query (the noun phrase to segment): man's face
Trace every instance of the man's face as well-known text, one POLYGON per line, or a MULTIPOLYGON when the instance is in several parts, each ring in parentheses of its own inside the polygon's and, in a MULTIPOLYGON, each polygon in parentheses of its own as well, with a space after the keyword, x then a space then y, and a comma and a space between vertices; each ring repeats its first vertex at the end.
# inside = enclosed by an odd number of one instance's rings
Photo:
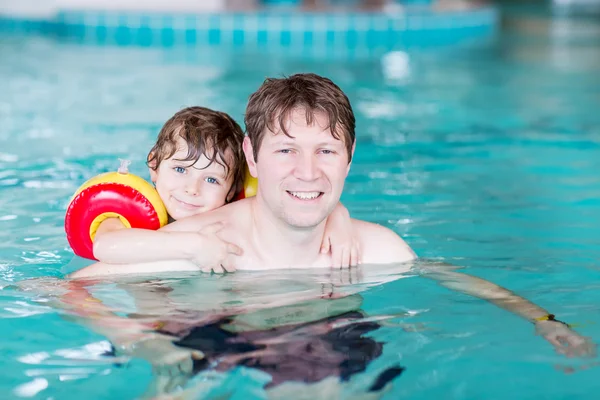
POLYGON ((258 195, 275 217, 294 228, 312 228, 325 221, 339 201, 350 166, 344 141, 333 138, 329 126, 328 116, 320 113, 315 114, 312 125, 307 125, 304 108, 291 111, 286 130, 292 138, 279 131, 275 132, 267 131, 263 137, 258 156, 258 160, 254 160, 249 139, 245 138, 244 147, 251 174, 259 179, 258 195))
POLYGON ((166 207, 168 213, 175 220, 213 210, 222 206, 226 203, 226 198, 232 183, 232 178, 227 176, 225 168, 216 162, 212 162, 203 154, 192 166, 190 161, 180 161, 188 155, 188 146, 183 139, 177 138, 177 152, 171 157, 162 161, 156 170, 150 169, 151 180, 155 183, 156 189, 166 207))

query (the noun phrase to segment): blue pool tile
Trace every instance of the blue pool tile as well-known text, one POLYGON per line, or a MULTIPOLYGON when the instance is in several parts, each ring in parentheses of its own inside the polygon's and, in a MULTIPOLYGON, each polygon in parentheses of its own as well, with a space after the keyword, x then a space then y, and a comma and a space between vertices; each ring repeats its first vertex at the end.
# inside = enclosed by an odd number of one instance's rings
POLYGON ((312 46, 314 42, 313 43, 314 37, 314 33, 311 31, 304 31, 303 33, 302 31, 303 38, 302 40, 305 47, 312 46))
POLYGON ((170 47, 174 45, 175 43, 175 32, 173 28, 171 27, 166 27, 161 30, 160 36, 161 40, 161 44, 166 47, 170 47))
POLYGON ((135 41, 138 45, 146 47, 152 46, 154 43, 153 37, 154 35, 154 30, 147 25, 145 25, 136 30, 135 35, 135 41))
POLYGON ((147 15, 141 15, 139 21, 139 27, 142 29, 151 29, 151 18, 147 15))
POLYGON ((208 43, 211 45, 219 45, 221 42, 221 31, 217 29, 209 29, 208 32, 208 43))
POLYGON ((117 16, 116 20, 119 27, 125 27, 130 28, 130 27, 139 25, 139 22, 134 20, 134 18, 133 17, 126 14, 122 14, 117 16))
POLYGON ((256 38, 257 44, 260 45, 266 45, 268 42, 268 32, 265 30, 259 30, 257 33, 256 38))
POLYGON ((64 32, 65 36, 75 38, 84 36, 86 30, 84 25, 80 24, 71 24, 64 27, 66 28, 64 32))
POLYGON ((348 30, 346 33, 346 41, 345 39, 346 45, 350 48, 356 48, 358 44, 358 34, 356 30, 348 30))
POLYGON ((197 33, 198 32, 194 29, 189 28, 184 31, 185 43, 187 45, 193 45, 197 44, 198 40, 197 33))
POLYGON ((245 34, 244 30, 240 29, 237 29, 233 31, 233 44, 237 46, 241 46, 244 45, 245 34))
POLYGON ((79 24, 81 25, 85 23, 85 19, 84 14, 83 12, 69 11, 71 12, 65 12, 62 16, 62 22, 75 25, 75 24, 79 24))
POLYGON ((196 43, 200 45, 208 45, 209 43, 209 33, 208 29, 204 28, 203 29, 199 29, 194 31, 196 36, 196 43))
POLYGON ((373 47, 377 46, 380 42, 381 36, 381 32, 373 30, 366 32, 365 39, 366 45, 369 47, 373 47))
POLYGON ((91 24, 93 24, 96 26, 102 26, 106 27, 106 13, 100 12, 96 12, 98 13, 90 13, 89 19, 91 24))
POLYGON ((327 30, 329 31, 326 31, 326 38, 325 43, 330 46, 333 46, 335 41, 335 32, 331 30, 327 30))
POLYGON ((231 25, 232 25, 230 29, 234 30, 235 31, 239 30, 242 31, 245 29, 246 20, 250 18, 250 16, 246 16, 238 13, 231 16, 232 18, 231 25))
POLYGON ((106 44, 108 39, 108 31, 106 26, 97 26, 95 29, 95 37, 98 44, 106 44))
POLYGON ((161 22, 162 22, 162 26, 159 27, 162 29, 173 29, 174 25, 175 18, 171 15, 164 15, 161 22))
POLYGON ((289 31, 281 31, 280 34, 280 45, 287 47, 291 45, 291 32, 289 31))
POLYGON ((184 22, 183 22, 185 30, 194 30, 199 28, 198 23, 197 25, 198 19, 198 17, 193 15, 188 15, 184 17, 184 22))
POLYGON ((114 40, 116 44, 124 46, 125 45, 129 45, 133 43, 133 37, 132 30, 129 28, 125 26, 118 26, 117 28, 113 30, 114 38, 114 40))
POLYGON ((256 23, 256 26, 257 30, 261 29, 265 29, 267 21, 267 16, 263 13, 258 13, 260 14, 255 14, 254 18, 256 23))
POLYGON ((221 16, 219 15, 210 15, 208 23, 209 23, 208 28, 211 30, 219 30, 221 27, 221 16))

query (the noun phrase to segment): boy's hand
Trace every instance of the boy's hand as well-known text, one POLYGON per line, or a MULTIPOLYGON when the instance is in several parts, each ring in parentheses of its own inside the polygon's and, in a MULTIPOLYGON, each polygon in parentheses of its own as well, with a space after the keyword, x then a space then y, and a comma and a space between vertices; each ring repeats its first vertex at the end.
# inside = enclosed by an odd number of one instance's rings
POLYGON ((344 206, 339 203, 327 220, 325 231, 321 247, 321 253, 326 254, 331 252, 332 263, 332 267, 337 268, 346 268, 360 264, 360 245, 357 237, 354 233, 351 219, 348 211, 344 206))
POLYGON ((208 273, 213 272, 217 273, 234 272, 235 270, 233 256, 242 256, 243 250, 238 246, 222 239, 217 235, 224 227, 224 223, 218 222, 205 227, 195 235, 199 236, 200 245, 193 249, 193 254, 191 261, 199 267, 202 272, 208 273))

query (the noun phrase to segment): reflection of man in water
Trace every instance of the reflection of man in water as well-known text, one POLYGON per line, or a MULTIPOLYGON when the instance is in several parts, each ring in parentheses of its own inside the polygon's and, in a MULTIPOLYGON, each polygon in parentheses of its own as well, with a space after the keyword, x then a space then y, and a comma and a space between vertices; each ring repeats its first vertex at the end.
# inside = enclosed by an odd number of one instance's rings
MULTIPOLYGON (((236 324, 241 323, 234 317, 224 317, 210 323, 174 332, 162 330, 160 332, 183 337, 175 342, 177 346, 202 351, 203 357, 193 361, 193 372, 212 370, 224 372, 240 366, 266 372, 271 380, 264 387, 269 391, 285 383, 291 382, 313 384, 332 378, 334 383, 347 381, 355 374, 365 371, 368 364, 382 354, 383 343, 368 335, 381 326, 376 322, 367 320, 361 311, 350 311, 345 313, 308 322, 274 326, 269 329, 253 329, 237 331, 236 324)), ((392 365, 379 372, 376 377, 364 391, 377 393, 405 369, 399 365, 392 365)), ((307 308, 316 305, 308 303, 307 308)))
POLYGON ((339 398, 342 392, 367 395, 376 398, 382 394, 382 390, 405 370, 401 365, 391 363, 372 369, 368 377, 359 378, 364 384, 357 385, 354 375, 365 371, 369 364, 383 354, 384 343, 371 334, 380 328, 379 320, 395 316, 368 317, 361 309, 362 299, 358 294, 339 298, 332 292, 357 291, 350 283, 361 278, 354 272, 339 272, 351 281, 337 283, 342 287, 317 283, 340 278, 311 274, 307 276, 296 274, 291 283, 269 274, 255 283, 240 274, 210 284, 218 287, 206 291, 206 285, 180 288, 190 284, 156 280, 133 284, 124 283, 123 287, 138 300, 137 313, 124 318, 116 317, 116 312, 123 314, 122 310, 112 310, 91 297, 87 289, 90 281, 72 281, 69 294, 62 299, 92 327, 112 340, 117 349, 145 359, 155 365, 156 378, 150 389, 153 393, 168 393, 183 385, 196 373, 203 374, 189 390, 190 396, 209 391, 206 379, 214 383, 214 373, 225 372, 241 367, 264 373, 262 381, 270 396, 297 396, 298 385, 309 385, 311 398, 339 398), (273 288, 256 295, 256 287, 262 283, 273 288), (348 387, 339 383, 354 382, 348 387), (222 306, 240 302, 239 306, 222 306))
MULTIPOLYGON (((301 74, 282 79, 268 79, 249 99, 245 119, 248 136, 243 144, 250 171, 258 180, 259 185, 256 197, 235 202, 211 212, 178 221, 165 227, 165 231, 197 231, 208 225, 219 221, 224 223, 223 236, 243 249, 244 254, 232 261, 237 270, 329 267, 329 256, 319 252, 327 217, 339 201, 355 148, 354 115, 347 97, 334 83, 327 79, 313 74, 301 74)), ((210 356, 195 364, 199 369, 206 360, 237 357, 240 364, 272 372, 275 384, 298 377, 301 381, 314 382, 329 374, 344 378, 348 372, 340 365, 353 357, 352 351, 375 325, 366 325, 344 333, 338 366, 311 378, 294 371, 291 375, 274 372, 284 350, 279 346, 271 367, 265 358, 255 357, 256 353, 274 349, 260 342, 276 340, 279 334, 305 328, 300 325, 260 333, 249 329, 243 334, 229 332, 227 318, 199 325, 197 329, 175 332, 180 339, 178 349, 195 348, 210 356), (199 337, 211 339, 201 346, 196 346, 199 337), (234 342, 243 350, 233 355, 234 342), (214 342, 218 334, 222 335, 221 345, 214 342)), ((445 268, 440 267, 427 269, 426 276, 437 279, 446 286, 488 300, 534 323, 538 331, 559 350, 581 354, 591 351, 588 343, 564 324, 557 321, 547 311, 492 283, 445 268)), ((363 221, 352 220, 352 227, 359 240, 364 264, 402 263, 413 260, 415 255, 408 245, 394 232, 384 227, 363 221)), ((332 350, 332 338, 343 331, 332 329, 330 316, 326 316, 310 327, 329 327, 318 340, 318 346, 332 350)), ((186 269, 179 261, 168 262, 166 268, 174 270, 186 269)), ((344 313, 338 315, 343 319, 354 318, 360 326, 361 315, 344 313)), ((362 356, 365 364, 378 353, 374 346, 370 356, 362 356)), ((150 360, 156 359, 161 352, 151 350, 147 355, 150 360)), ((304 355, 311 353, 311 343, 304 343, 304 355)), ((116 334, 105 330, 108 336, 118 342, 116 334)), ((406 271, 411 265, 403 264, 398 269, 406 271)), ((84 277, 88 270, 84 269, 77 274, 84 277)), ((367 275, 370 269, 366 266, 361 269, 367 275)), ((357 369, 364 369, 364 365, 354 364, 357 369)), ((396 375, 402 370, 397 367, 393 367, 396 375)), ((155 270, 154 266, 149 266, 148 271, 155 270)))

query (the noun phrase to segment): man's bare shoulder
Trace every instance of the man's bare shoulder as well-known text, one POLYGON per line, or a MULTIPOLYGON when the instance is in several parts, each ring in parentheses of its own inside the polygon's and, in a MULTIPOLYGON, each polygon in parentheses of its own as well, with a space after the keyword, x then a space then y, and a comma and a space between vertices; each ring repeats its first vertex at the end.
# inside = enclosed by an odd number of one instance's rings
POLYGON ((354 232, 358 235, 361 244, 362 262, 368 264, 376 264, 397 263, 410 261, 417 258, 416 254, 400 236, 390 229, 377 224, 365 221, 353 219, 354 232))
POLYGON ((214 210, 179 220, 167 225, 161 229, 165 231, 178 231, 182 232, 189 231, 197 231, 209 225, 219 222, 230 225, 235 224, 243 219, 244 216, 249 215, 251 208, 250 204, 253 199, 244 199, 226 205, 214 210))

